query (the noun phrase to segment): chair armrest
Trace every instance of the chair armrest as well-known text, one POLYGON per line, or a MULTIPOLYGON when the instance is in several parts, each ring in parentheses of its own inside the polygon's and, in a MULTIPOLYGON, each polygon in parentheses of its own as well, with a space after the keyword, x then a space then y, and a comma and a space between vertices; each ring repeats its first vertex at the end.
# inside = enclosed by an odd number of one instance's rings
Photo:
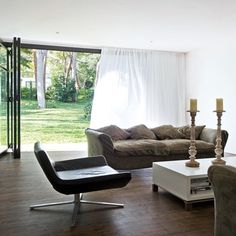
POLYGON ((236 178, 236 168, 232 166, 217 165, 213 165, 209 167, 208 172, 209 181, 211 182, 214 193, 215 201, 215 234, 213 234, 217 236, 230 235, 236 235, 235 215, 236 211, 236 203, 235 199, 236 195, 236 184, 235 186, 236 178))
POLYGON ((113 142, 110 136, 101 132, 91 129, 89 129, 89 128, 85 130, 86 138, 87 136, 88 150, 88 155, 90 156, 103 155, 107 153, 113 153, 114 151, 114 147, 113 142))
POLYGON ((230 190, 229 186, 233 187, 234 186, 236 187, 235 183, 236 181, 236 168, 233 166, 227 165, 223 166, 219 165, 213 165, 208 168, 208 175, 209 179, 212 183, 213 184, 217 182, 220 186, 220 189, 221 191, 224 186, 230 190), (229 181, 232 181, 232 185, 229 185, 229 181), (224 183, 224 184, 221 183, 225 182, 224 183))
MULTIPOLYGON (((200 138, 200 140, 204 140, 203 141, 216 144, 217 129, 216 131, 216 129, 208 128, 204 128, 201 133, 200 138)), ((221 130, 221 137, 222 141, 221 143, 223 151, 226 145, 226 143, 228 139, 228 132, 225 130, 221 130)))
POLYGON ((85 168, 89 168, 97 166, 101 166, 108 165, 104 156, 94 156, 92 157, 80 158, 61 161, 59 161, 55 162, 54 168, 58 171, 73 170, 85 168))

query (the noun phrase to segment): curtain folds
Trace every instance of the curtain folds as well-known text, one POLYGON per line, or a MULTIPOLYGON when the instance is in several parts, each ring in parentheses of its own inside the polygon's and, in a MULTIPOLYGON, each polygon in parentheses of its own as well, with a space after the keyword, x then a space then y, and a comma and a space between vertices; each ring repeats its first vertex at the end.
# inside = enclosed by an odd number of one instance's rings
POLYGON ((102 50, 98 69, 92 109, 90 128, 97 128, 108 125, 114 124, 120 127, 125 128, 143 123, 150 127, 152 127, 164 124, 181 125, 186 123, 185 90, 186 83, 185 78, 185 53, 164 52, 145 50, 121 49, 106 48, 102 50))

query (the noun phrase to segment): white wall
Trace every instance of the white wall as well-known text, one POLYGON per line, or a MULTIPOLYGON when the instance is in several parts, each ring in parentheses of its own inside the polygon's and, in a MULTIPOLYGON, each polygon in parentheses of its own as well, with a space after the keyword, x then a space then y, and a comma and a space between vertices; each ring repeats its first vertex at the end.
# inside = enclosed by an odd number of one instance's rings
POLYGON ((207 127, 216 128, 217 121, 216 114, 212 112, 216 108, 215 99, 220 97, 224 99, 224 110, 226 110, 222 118, 222 129, 226 129, 229 133, 229 138, 226 147, 226 152, 236 153, 236 48, 229 45, 224 46, 226 47, 205 49, 192 51, 187 54, 187 98, 198 98, 198 108, 200 111, 197 115, 196 120, 196 124, 206 124, 207 127))

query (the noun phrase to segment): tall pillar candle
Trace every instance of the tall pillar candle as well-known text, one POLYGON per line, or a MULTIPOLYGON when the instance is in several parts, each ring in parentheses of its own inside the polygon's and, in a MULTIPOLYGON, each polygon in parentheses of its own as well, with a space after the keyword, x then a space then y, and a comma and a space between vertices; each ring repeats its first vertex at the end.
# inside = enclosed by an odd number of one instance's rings
POLYGON ((196 112, 197 110, 197 99, 190 99, 190 112, 196 112))
POLYGON ((221 98, 217 98, 216 101, 216 111, 223 111, 223 99, 221 98))

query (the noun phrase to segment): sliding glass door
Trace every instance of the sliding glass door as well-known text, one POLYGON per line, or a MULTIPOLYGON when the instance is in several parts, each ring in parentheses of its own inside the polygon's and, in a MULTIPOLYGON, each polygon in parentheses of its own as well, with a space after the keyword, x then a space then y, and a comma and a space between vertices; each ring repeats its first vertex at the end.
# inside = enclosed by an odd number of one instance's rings
POLYGON ((0 46, 0 153, 1 153, 5 152, 8 148, 8 136, 9 138, 8 129, 8 82, 9 70, 8 65, 9 67, 8 60, 8 50, 1 43, 0 46))
POLYGON ((19 38, 14 38, 12 43, 0 43, 0 154, 6 151, 11 148, 13 152, 14 158, 20 158, 20 76, 20 45, 21 43, 19 38))

